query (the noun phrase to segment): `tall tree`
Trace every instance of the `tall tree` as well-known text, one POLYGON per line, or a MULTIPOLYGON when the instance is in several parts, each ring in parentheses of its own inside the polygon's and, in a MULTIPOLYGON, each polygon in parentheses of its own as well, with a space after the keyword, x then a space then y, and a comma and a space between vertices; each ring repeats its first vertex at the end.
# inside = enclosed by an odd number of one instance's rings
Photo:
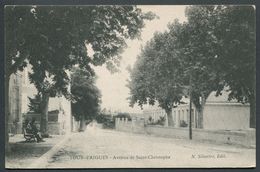
MULTIPOLYGON (((26 65, 27 54, 26 52, 25 45, 25 41, 22 37, 26 34, 22 31, 26 28, 24 27, 29 25, 28 20, 23 20, 23 18, 33 19, 31 13, 25 13, 24 11, 29 8, 24 6, 16 10, 11 9, 13 8, 7 7, 5 9, 5 20, 4 18, 5 26, 5 71, 4 75, 5 79, 5 130, 5 147, 8 152, 10 149, 8 142, 9 142, 8 129, 8 117, 10 116, 9 105, 9 82, 11 74, 16 74, 17 70, 22 70, 26 65), (21 52, 22 48, 23 49, 25 50, 21 52)), ((29 32, 32 30, 29 26, 28 30, 30 30, 29 32)))
POLYGON ((181 100, 185 93, 185 86, 187 81, 184 80, 181 62, 181 59, 177 57, 178 51, 177 46, 175 43, 176 38, 175 37, 181 30, 181 25, 176 20, 175 27, 174 34, 168 32, 162 33, 156 33, 153 38, 144 48, 141 53, 138 57, 137 61, 134 67, 131 71, 130 80, 128 86, 130 89, 130 105, 133 106, 136 102, 140 107, 144 104, 148 104, 153 105, 157 101, 160 107, 164 109, 167 115, 168 121, 168 126, 173 126, 172 108, 176 107, 178 104, 182 103, 181 100))
POLYGON ((84 126, 85 120, 91 120, 100 113, 101 94, 100 93, 99 89, 96 87, 95 82, 96 78, 90 75, 89 74, 88 72, 78 68, 75 68, 72 73, 71 78, 71 84, 72 104, 72 113, 74 116, 76 120, 80 121, 80 126, 79 130, 82 131, 84 130, 84 126))
MULTIPOLYGON (((194 89, 198 96, 202 96, 207 97, 211 91, 217 91, 217 95, 221 94, 221 91, 223 91, 224 87, 228 87, 230 92, 229 95, 229 99, 236 99, 240 102, 245 103, 250 102, 250 126, 255 127, 255 44, 255 9, 251 6, 192 6, 186 9, 186 15, 188 19, 188 24, 186 28, 186 40, 183 45, 184 49, 183 56, 187 58, 188 66, 191 66, 188 71, 192 74, 194 89)), ((201 111, 203 110, 202 106, 198 106, 201 111)))
POLYGON ((234 98, 243 103, 250 102, 250 126, 255 127, 255 28, 255 9, 251 6, 191 6, 186 9, 186 14, 188 21, 181 24, 177 22, 169 25, 169 31, 158 35, 166 35, 166 37, 155 35, 152 41, 154 45, 147 46, 138 59, 131 74, 130 88, 131 92, 131 105, 137 102, 139 105, 146 104, 148 100, 152 100, 156 99, 160 103, 163 99, 170 104, 180 101, 172 101, 176 96, 185 95, 181 86, 188 86, 192 96, 192 101, 199 113, 201 123, 199 127, 203 128, 203 108, 207 97, 213 91, 217 91, 216 96, 220 95, 224 88, 229 87, 229 100, 234 98), (183 91, 174 92, 176 87, 183 91), (202 102, 199 101, 202 97, 202 102))
MULTIPOLYGON (((30 75, 31 82, 34 83, 43 98, 42 114, 47 117, 49 96, 67 94, 67 88, 69 81, 66 71, 71 69, 75 64, 79 64, 79 67, 90 70, 89 62, 95 65, 101 65, 105 63, 109 69, 113 69, 118 65, 120 58, 120 54, 126 45, 125 39, 133 39, 138 37, 144 25, 144 20, 149 20, 153 19, 154 15, 150 13, 144 13, 138 8, 134 6, 68 6, 64 7, 56 6, 7 6, 5 9, 5 36, 6 44, 5 87, 7 91, 9 88, 9 79, 11 74, 15 73, 18 69, 22 70, 29 63, 33 69, 30 75), (92 58, 86 48, 88 46, 92 47, 94 54, 92 58), (51 79, 46 80, 47 76, 51 79)), ((8 104, 6 103, 6 121, 8 121, 8 104)), ((6 95, 6 101, 7 103, 9 95, 6 95)), ((8 133, 6 133, 7 140, 8 142, 8 133)))
MULTIPOLYGON (((189 79, 189 86, 193 103, 197 109, 199 120, 199 127, 203 129, 203 109, 207 98, 212 91, 223 90, 224 84, 220 82, 221 78, 220 74, 214 70, 216 58, 215 48, 219 45, 213 32, 215 28, 215 18, 212 17, 216 10, 214 6, 192 6, 186 9, 186 16, 188 20, 187 22, 183 24, 183 31, 177 37, 177 41, 175 41, 179 43, 179 55, 183 60, 183 67, 186 79, 189 79)), ((221 93, 218 91, 217 95, 221 93)))
POLYGON ((216 67, 219 67, 215 70, 221 74, 224 83, 228 86, 230 90, 229 99, 235 99, 243 103, 250 103, 250 127, 255 129, 256 123, 256 66, 256 12, 254 6, 222 6, 219 15, 222 20, 218 21, 216 29, 215 34, 219 41, 220 42, 219 47, 217 54, 218 61, 216 67))

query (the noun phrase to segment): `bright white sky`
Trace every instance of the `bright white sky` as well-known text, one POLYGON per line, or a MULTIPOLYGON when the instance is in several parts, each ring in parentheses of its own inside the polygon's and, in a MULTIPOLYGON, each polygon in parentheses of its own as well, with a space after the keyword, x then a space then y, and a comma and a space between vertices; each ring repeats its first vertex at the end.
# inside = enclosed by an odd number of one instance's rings
POLYGON ((102 98, 102 103, 101 107, 109 110, 116 111, 135 113, 142 113, 141 109, 136 104, 133 108, 129 107, 128 99, 126 100, 129 95, 129 90, 126 86, 127 82, 126 80, 129 78, 129 74, 125 68, 129 65, 132 67, 136 60, 137 55, 140 53, 140 49, 141 45, 143 45, 152 38, 154 33, 157 31, 161 32, 166 30, 168 22, 173 22, 177 18, 181 22, 186 20, 184 12, 186 6, 172 5, 166 5, 162 6, 154 5, 142 5, 144 6, 139 6, 144 12, 151 11, 155 13, 159 18, 152 21, 147 21, 145 27, 142 32, 141 36, 142 40, 131 40, 127 41, 128 46, 122 55, 122 59, 120 68, 121 72, 112 74, 107 70, 105 66, 95 68, 96 73, 98 77, 97 82, 97 87, 101 90, 102 98))

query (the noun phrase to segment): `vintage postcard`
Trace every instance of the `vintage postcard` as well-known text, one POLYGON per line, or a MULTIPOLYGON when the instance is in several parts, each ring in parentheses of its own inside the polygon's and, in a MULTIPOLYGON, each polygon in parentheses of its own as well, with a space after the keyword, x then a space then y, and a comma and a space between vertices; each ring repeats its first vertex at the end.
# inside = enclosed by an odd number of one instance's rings
POLYGON ((73 5, 69 6, 47 5, 6 5, 4 9, 5 49, 5 132, 5 167, 11 169, 16 168, 42 168, 46 169, 57 168, 251 168, 256 166, 256 55, 256 7, 252 5, 73 5))

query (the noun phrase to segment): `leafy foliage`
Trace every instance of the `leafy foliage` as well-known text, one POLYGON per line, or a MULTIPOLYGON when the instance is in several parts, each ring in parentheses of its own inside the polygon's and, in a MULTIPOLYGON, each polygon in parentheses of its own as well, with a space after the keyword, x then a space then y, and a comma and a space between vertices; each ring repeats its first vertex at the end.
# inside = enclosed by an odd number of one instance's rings
POLYGON ((95 119, 96 119, 98 123, 102 123, 104 128, 115 128, 115 124, 116 118, 125 118, 129 121, 133 120, 132 119, 129 113, 119 112, 117 115, 113 116, 109 113, 105 112, 105 110, 102 110, 100 114, 95 117, 95 119))
POLYGON ((66 70, 70 70, 73 65, 77 64, 91 72, 90 63, 101 66, 104 62, 111 70, 119 64, 120 54, 126 45, 125 38, 129 38, 133 39, 138 37, 142 28, 144 27, 144 19, 151 20, 154 16, 151 14, 142 13, 140 9, 132 6, 69 6, 65 7, 53 6, 7 6, 5 9, 5 15, 6 49, 7 73, 14 73, 18 69, 23 69, 28 63, 31 64, 32 72, 30 75, 31 82, 34 83, 39 92, 49 90, 55 95, 58 93, 66 95, 69 81, 66 70), (92 47, 94 54, 92 58, 86 48, 89 43, 92 47), (49 77, 51 81, 45 81, 49 77))
POLYGON ((136 63, 131 71, 131 78, 128 85, 130 89, 130 105, 132 106, 136 103, 140 106, 147 103, 153 105, 157 100, 160 107, 168 111, 180 103, 182 96, 187 96, 187 88, 191 93, 193 102, 198 110, 203 111, 203 107, 205 100, 212 91, 216 91, 218 97, 225 87, 229 88, 229 100, 234 98, 243 103, 249 102, 252 108, 255 103, 255 9, 251 6, 227 6, 221 5, 219 6, 191 6, 186 9, 186 14, 188 21, 181 24, 177 21, 169 25, 169 31, 162 33, 156 33, 152 39, 144 48, 138 58, 136 63), (201 96, 203 101, 199 102, 201 96))
POLYGON ((202 73, 190 72, 194 74, 192 84, 193 82, 194 97, 197 101, 193 101, 198 104, 198 98, 201 94, 206 97, 212 90, 216 91, 217 95, 220 95, 224 88, 228 88, 229 94, 229 100, 234 99, 242 103, 250 103, 250 126, 255 127, 255 55, 256 49, 255 10, 253 6, 192 6, 185 11, 188 18, 188 23, 187 32, 191 33, 187 37, 188 42, 185 43, 187 57, 193 58, 191 66, 197 67, 202 73))
MULTIPOLYGON (((139 37, 141 30, 144 26, 144 20, 150 20, 154 18, 154 15, 150 13, 144 13, 138 8, 134 6, 40 6, 6 6, 5 11, 5 19, 6 61, 5 70, 7 83, 9 80, 10 75, 18 70, 23 70, 29 63, 32 71, 29 75, 30 82, 34 84, 43 98, 41 107, 43 116, 47 116, 48 108, 48 101, 49 97, 59 96, 63 95, 68 98, 69 96, 68 88, 70 81, 68 73, 75 64, 90 73, 94 73, 89 64, 98 65, 106 64, 108 69, 114 71, 119 64, 120 58, 120 54, 126 46, 125 39, 133 39, 139 37), (87 50, 87 46, 92 47, 93 55, 87 50)), ((43 117, 43 121, 48 119, 43 117)))
POLYGON ((216 37, 218 38, 219 46, 217 53, 217 57, 218 59, 216 65, 217 69, 215 70, 220 74, 222 78, 224 83, 229 86, 230 90, 229 98, 232 99, 234 98, 243 103, 250 102, 252 97, 255 97, 255 78, 256 42, 255 10, 253 6, 229 6, 225 8, 223 6, 219 14, 222 18, 221 23, 217 23, 217 26, 215 32, 216 37))
MULTIPOLYGON (((14 73, 18 69, 23 69, 28 63, 32 65, 34 73, 38 68, 42 68, 41 75, 45 76, 47 70, 50 75, 58 76, 57 75, 67 76, 63 70, 70 69, 75 63, 89 70, 90 66, 88 65, 90 62, 96 65, 101 65, 105 63, 111 68, 117 66, 120 58, 120 54, 126 45, 125 39, 133 39, 139 37, 141 30, 144 26, 144 20, 152 20, 155 16, 151 13, 144 13, 138 8, 134 6, 66 6, 62 7, 58 6, 6 6, 5 11, 6 55, 7 62, 7 69, 8 73, 14 73), (91 44, 94 53, 92 58, 87 50, 85 46, 91 44)), ((53 80, 58 82, 61 78, 54 78, 53 80)))
POLYGON ((115 120, 112 116, 101 112, 100 114, 95 117, 95 118, 97 122, 102 124, 103 126, 103 128, 107 128, 111 129, 115 128, 115 120))
POLYGON ((42 97, 41 99, 41 95, 37 94, 32 98, 28 97, 29 101, 29 106, 28 104, 29 110, 30 112, 39 113, 41 113, 40 105, 42 97))
POLYGON ((114 120, 116 118, 127 118, 129 122, 130 120, 131 122, 132 118, 129 113, 119 112, 121 113, 116 114, 118 115, 113 116, 114 120))
POLYGON ((72 104, 72 114, 75 116, 76 120, 80 120, 83 115, 85 120, 92 119, 97 115, 98 115, 100 111, 101 95, 99 89, 96 87, 95 82, 95 78, 92 76, 88 75, 87 71, 78 68, 74 68, 71 77, 71 84, 72 104))
MULTIPOLYGON (((131 73, 131 79, 128 83, 130 90, 131 97, 130 98, 130 105, 133 105, 137 102, 141 106, 148 103, 149 104, 154 105, 155 101, 159 101, 159 106, 166 110, 169 110, 181 102, 181 98, 185 93, 185 86, 187 82, 183 76, 185 74, 182 70, 182 59, 178 58, 178 51, 177 46, 175 43, 176 38, 175 37, 180 30, 172 30, 172 33, 167 32, 163 33, 156 33, 153 39, 143 48, 141 53, 138 57, 137 61, 134 66, 131 73)), ((176 27, 181 27, 181 24, 176 21, 175 23, 176 27)))
POLYGON ((217 95, 219 95, 225 86, 228 86, 230 90, 229 98, 232 99, 234 98, 241 102, 249 102, 248 97, 253 94, 255 71, 255 11, 252 6, 193 6, 186 9, 186 14, 188 18, 188 23, 186 29, 187 36, 183 46, 186 52, 182 54, 188 59, 185 61, 192 62, 186 66, 193 66, 190 68, 192 75, 193 81, 192 81, 195 94, 198 92, 208 95, 213 90, 218 90, 217 95))
POLYGON ((164 126, 165 124, 166 118, 164 116, 160 116, 158 120, 157 121, 153 121, 152 117, 149 117, 148 124, 151 125, 159 125, 164 126))

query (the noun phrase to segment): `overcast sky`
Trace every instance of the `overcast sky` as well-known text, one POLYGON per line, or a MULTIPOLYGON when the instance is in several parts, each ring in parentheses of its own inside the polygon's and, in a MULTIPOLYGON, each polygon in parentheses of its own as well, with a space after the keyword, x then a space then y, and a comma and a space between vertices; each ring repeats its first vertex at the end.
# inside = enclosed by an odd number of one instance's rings
POLYGON ((147 21, 145 27, 142 32, 141 36, 142 40, 127 41, 128 49, 127 47, 122 55, 122 59, 119 73, 112 74, 107 70, 105 66, 95 68, 98 77, 97 82, 97 87, 101 90, 102 98, 102 103, 101 107, 104 108, 123 112, 142 113, 141 109, 136 104, 133 108, 129 107, 128 99, 126 100, 129 95, 129 90, 126 86, 127 82, 125 81, 129 78, 129 74, 125 68, 129 65, 132 67, 136 60, 137 55, 140 53, 140 49, 141 45, 143 45, 152 38, 154 33, 157 31, 161 32, 167 30, 167 24, 174 21, 174 19, 179 19, 180 23, 186 20, 184 12, 186 6, 172 5, 156 6, 158 5, 145 5, 143 6, 139 6, 144 12, 151 11, 155 13, 159 18, 152 21, 147 21))

